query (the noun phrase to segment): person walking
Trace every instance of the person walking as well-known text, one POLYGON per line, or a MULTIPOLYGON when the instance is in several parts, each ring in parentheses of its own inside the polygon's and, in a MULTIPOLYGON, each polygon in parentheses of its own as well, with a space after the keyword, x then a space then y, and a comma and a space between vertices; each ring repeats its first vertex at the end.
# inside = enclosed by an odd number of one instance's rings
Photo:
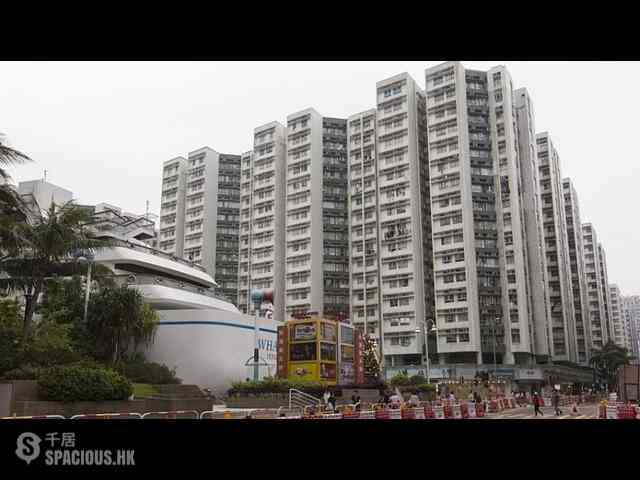
POLYGON ((332 411, 332 412, 336 412, 336 397, 335 397, 333 392, 331 392, 329 397, 328 402, 332 411))
POLYGON ((540 398, 537 392, 534 392, 533 397, 533 405, 536 418, 539 412, 541 416, 543 416, 543 412, 540 409, 540 398))
POLYGON ((553 394, 552 395, 552 403, 554 407, 555 415, 558 416, 562 413, 559 407, 560 403, 560 394, 558 390, 554 390, 553 394))

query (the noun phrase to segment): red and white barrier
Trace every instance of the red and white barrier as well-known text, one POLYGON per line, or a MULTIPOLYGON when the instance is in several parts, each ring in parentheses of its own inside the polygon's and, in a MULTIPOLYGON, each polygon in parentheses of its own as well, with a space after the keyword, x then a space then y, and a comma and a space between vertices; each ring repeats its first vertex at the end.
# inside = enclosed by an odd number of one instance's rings
POLYGON ((141 419, 142 415, 139 413, 129 412, 124 413, 113 413, 91 414, 83 414, 75 415, 71 417, 72 420, 77 419, 85 419, 92 420, 99 419, 103 420, 120 419, 141 419))
POLYGON ((0 420, 11 420, 32 419, 52 419, 61 420, 59 419, 65 420, 66 418, 64 416, 60 415, 40 415, 36 416, 22 416, 4 417, 0 417, 0 420))
MULTIPOLYGON (((204 417, 194 410, 179 410, 177 411, 153 412, 148 412, 142 415, 141 419, 189 419, 208 418, 204 417)), ((219 412, 203 412, 203 414, 208 414, 217 413, 219 412)))

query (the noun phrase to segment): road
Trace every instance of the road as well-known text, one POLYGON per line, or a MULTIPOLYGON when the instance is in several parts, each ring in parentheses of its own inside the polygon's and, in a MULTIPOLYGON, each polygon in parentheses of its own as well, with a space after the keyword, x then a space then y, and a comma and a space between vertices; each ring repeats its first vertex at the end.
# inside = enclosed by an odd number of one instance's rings
POLYGON ((553 407, 542 407, 543 416, 535 417, 533 407, 524 407, 504 410, 497 413, 489 413, 483 418, 496 419, 539 419, 543 420, 556 419, 598 419, 598 406, 593 403, 588 405, 582 405, 578 406, 578 414, 571 414, 570 406, 561 407, 561 416, 555 416, 553 407))

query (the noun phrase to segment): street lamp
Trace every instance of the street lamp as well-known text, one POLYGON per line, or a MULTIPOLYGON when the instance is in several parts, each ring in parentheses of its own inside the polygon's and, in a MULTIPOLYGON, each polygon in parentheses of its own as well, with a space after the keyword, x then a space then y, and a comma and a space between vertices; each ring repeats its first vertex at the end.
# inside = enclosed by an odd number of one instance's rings
POLYGON ((259 331, 258 324, 258 316, 260 313, 263 302, 269 302, 273 303, 273 290, 258 290, 256 289, 251 291, 251 298, 254 304, 254 376, 254 381, 259 381, 259 354, 258 331, 259 331))
POLYGON ((428 336, 427 332, 432 332, 436 331, 435 327, 430 319, 425 322, 421 322, 422 329, 418 329, 414 330, 416 334, 420 334, 421 330, 424 335, 425 352, 426 360, 426 364, 427 382, 430 383, 430 365, 428 345, 428 336), (431 325, 428 327, 427 325, 431 325))
POLYGON ((92 267, 94 262, 94 258, 90 253, 85 256, 80 256, 76 258, 77 263, 81 264, 86 263, 88 264, 87 276, 86 285, 85 299, 84 310, 83 322, 87 324, 88 308, 90 294, 91 284, 92 267))

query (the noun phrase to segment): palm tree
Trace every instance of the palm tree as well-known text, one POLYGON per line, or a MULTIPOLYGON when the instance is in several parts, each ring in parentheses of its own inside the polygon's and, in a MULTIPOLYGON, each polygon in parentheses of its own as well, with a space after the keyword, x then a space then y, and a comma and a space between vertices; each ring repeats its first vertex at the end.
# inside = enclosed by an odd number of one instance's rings
POLYGON ((33 212, 33 219, 29 221, 19 221, 12 224, 13 237, 17 240, 11 245, 10 254, 0 260, 0 272, 5 272, 0 279, 0 287, 9 292, 21 291, 25 298, 25 308, 23 329, 25 336, 30 332, 37 303, 46 285, 46 280, 54 276, 77 272, 80 267, 75 262, 74 255, 79 251, 90 252, 112 245, 107 241, 92 238, 90 232, 83 227, 90 219, 89 214, 72 201, 60 206, 53 204, 47 212, 33 212))
POLYGON ((633 358, 629 353, 627 349, 619 346, 609 340, 601 349, 593 352, 590 362, 593 366, 596 374, 599 378, 605 381, 609 385, 609 389, 615 388, 618 369, 622 366, 629 365, 633 358))
POLYGON ((10 253, 15 253, 16 248, 19 241, 16 236, 15 226, 17 222, 25 221, 27 216, 26 207, 21 197, 15 189, 9 182, 12 179, 4 167, 25 163, 32 160, 25 154, 7 146, 3 141, 3 137, 0 133, 0 255, 10 253))

